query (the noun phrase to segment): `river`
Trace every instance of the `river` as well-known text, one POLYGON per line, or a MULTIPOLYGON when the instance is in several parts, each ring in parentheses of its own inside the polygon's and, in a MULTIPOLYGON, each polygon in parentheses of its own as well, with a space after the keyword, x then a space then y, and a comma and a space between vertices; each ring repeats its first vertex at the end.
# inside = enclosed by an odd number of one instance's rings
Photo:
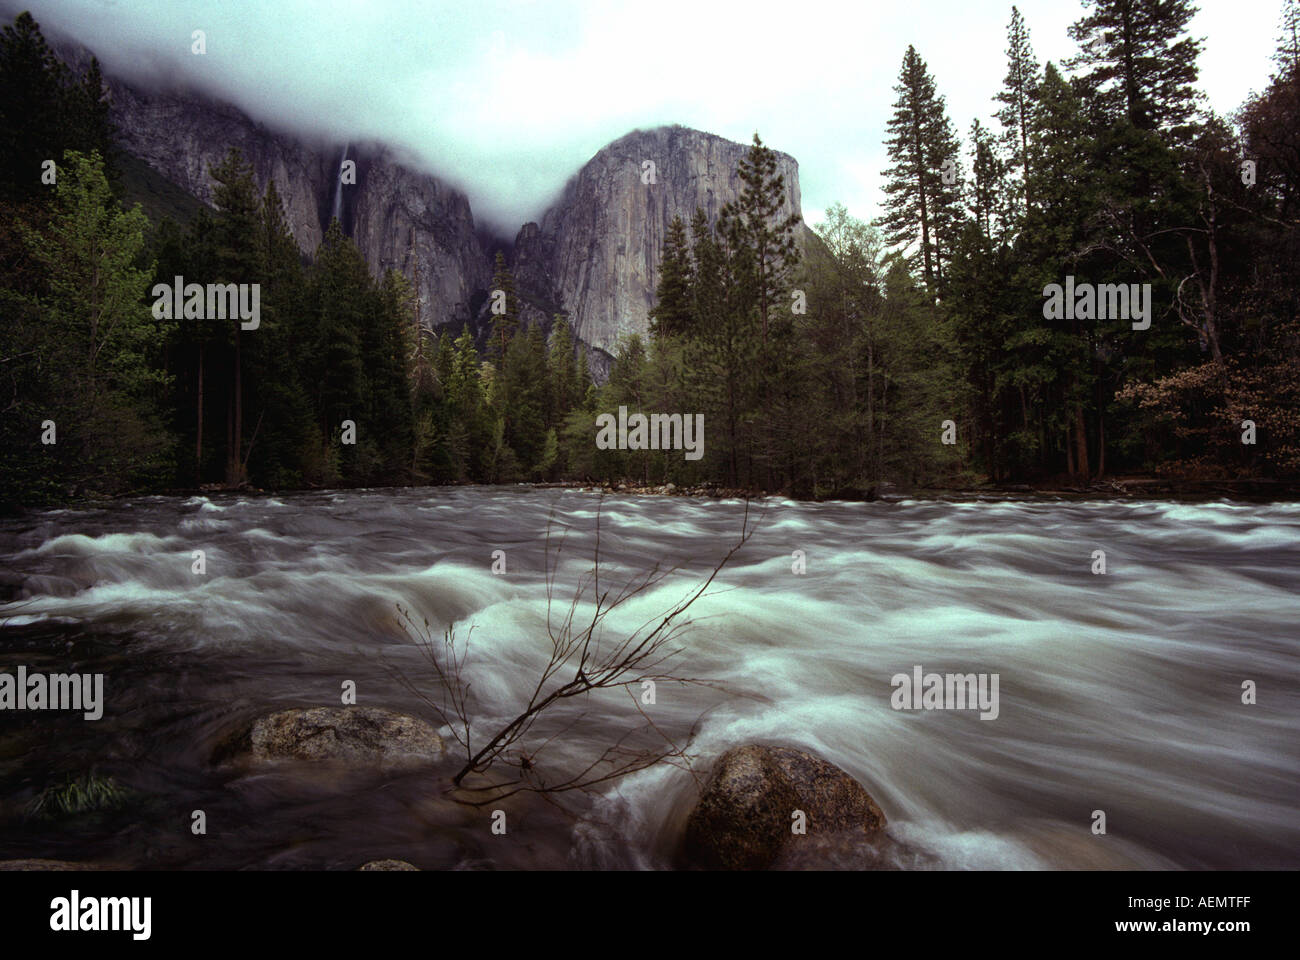
MULTIPOLYGON (((667 735, 687 743, 701 774, 723 749, 755 739, 816 751, 857 778, 887 813, 891 836, 921 864, 945 869, 1160 868, 1300 868, 1300 558, 1300 505, 1056 500, 810 504, 771 499, 750 506, 758 529, 691 610, 675 669, 709 684, 660 684, 646 715, 667 735), (922 671, 998 675, 997 718, 969 710, 894 709, 892 677, 922 671), (1254 682, 1256 703, 1243 703, 1243 682, 1254 682), (1104 811, 1106 834, 1094 833, 1095 811, 1104 811), (1093 573, 1101 549, 1107 572, 1093 573)), ((704 578, 740 535, 746 506, 735 500, 600 495, 576 489, 462 487, 324 492, 270 496, 146 497, 99 507, 43 511, 0 524, 0 670, 103 672, 105 712, 99 721, 64 712, 0 714, 0 858, 50 857, 142 868, 351 869, 372 858, 399 857, 425 868, 668 868, 695 787, 688 771, 663 763, 555 805, 530 796, 510 798, 507 835, 492 834, 489 811, 451 802, 444 792, 449 767, 379 780, 214 766, 212 753, 233 728, 278 708, 338 704, 345 682, 355 683, 358 703, 434 718, 416 693, 436 680, 395 613, 397 605, 467 638, 474 728, 486 731, 512 717, 547 659, 547 566, 554 566, 553 603, 564 606, 591 565, 599 513, 601 581, 616 585, 658 563, 683 566, 609 616, 606 632, 629 631, 663 613, 704 578), (130 792, 120 808, 78 817, 38 819, 25 812, 42 787, 94 770, 130 792), (206 834, 192 832, 193 811, 205 812, 206 834), (193 573, 193 551, 204 550, 206 573, 193 573)), ((547 759, 562 771, 601 751, 639 717, 627 694, 593 695, 567 716, 547 759)))

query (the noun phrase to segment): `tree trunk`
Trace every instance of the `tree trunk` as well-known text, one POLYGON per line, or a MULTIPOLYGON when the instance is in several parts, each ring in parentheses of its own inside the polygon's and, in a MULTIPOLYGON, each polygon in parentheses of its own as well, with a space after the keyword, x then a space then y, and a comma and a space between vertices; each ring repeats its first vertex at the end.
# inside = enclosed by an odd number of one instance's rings
POLYGON ((1099 408, 1098 417, 1098 459, 1097 480, 1103 479, 1106 469, 1106 454, 1104 424, 1104 413, 1099 408))
POLYGON ((235 485, 243 484, 244 479, 242 445, 242 364, 241 335, 240 328, 236 324, 235 337, 236 350, 235 355, 235 386, 234 409, 235 413, 233 458, 236 469, 235 485))
POLYGON ((195 472, 196 485, 202 482, 202 460, 204 412, 204 367, 205 347, 200 343, 199 355, 197 393, 196 430, 196 449, 195 472))
POLYGON ((1082 406, 1077 406, 1075 412, 1075 437, 1077 448, 1076 460, 1080 477, 1084 480, 1088 480, 1090 476, 1088 450, 1086 422, 1082 406))

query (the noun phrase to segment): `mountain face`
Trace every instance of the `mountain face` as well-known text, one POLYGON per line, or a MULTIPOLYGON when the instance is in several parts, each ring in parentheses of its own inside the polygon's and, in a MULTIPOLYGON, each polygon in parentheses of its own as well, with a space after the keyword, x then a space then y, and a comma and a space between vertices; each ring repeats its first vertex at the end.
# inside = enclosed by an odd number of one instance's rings
POLYGON ((321 147, 265 128, 232 106, 185 95, 147 93, 111 80, 112 114, 122 147, 204 203, 211 204, 213 183, 207 171, 222 161, 231 145, 239 148, 252 167, 261 191, 274 180, 295 238, 305 254, 314 255, 335 209, 376 275, 391 267, 401 271, 418 286, 422 321, 429 327, 471 321, 471 302, 491 281, 490 263, 477 235, 467 197, 441 181, 401 163, 391 151, 381 146, 321 147), (340 186, 340 164, 345 151, 356 164, 356 183, 340 186))
MULTIPOLYGON (((431 329, 469 324, 482 340, 490 324, 487 295, 493 271, 490 253, 477 232, 468 198, 442 181, 402 162, 390 148, 373 144, 320 145, 265 127, 232 106, 189 94, 148 92, 111 78, 112 114, 123 148, 199 200, 211 204, 213 183, 208 173, 236 145, 252 165, 261 191, 273 180, 284 203, 289 224, 304 254, 314 254, 335 212, 377 275, 389 267, 402 271, 418 289, 422 324, 431 329), (343 156, 356 162, 356 183, 338 187, 343 156)), ((540 220, 523 225, 507 258, 517 281, 523 324, 549 326, 555 313, 567 314, 579 340, 590 346, 592 374, 603 381, 620 337, 648 332, 666 232, 674 215, 688 222, 698 206, 714 225, 723 206, 743 191, 736 169, 749 147, 682 126, 637 130, 602 148, 569 182, 540 220)), ((778 170, 785 177, 786 196, 781 215, 801 214, 797 161, 778 152, 778 170)))
MULTIPOLYGON (((692 129, 675 126, 632 132, 600 150, 567 185, 559 201, 536 223, 525 224, 515 241, 514 271, 521 296, 570 314, 579 338, 594 348, 612 354, 620 337, 633 333, 647 334, 667 229, 675 215, 688 224, 698 206, 714 225, 723 206, 739 196, 743 188, 736 169, 750 147, 692 129)), ((797 160, 787 154, 777 153, 778 172, 784 176, 786 194, 781 216, 801 215, 797 160)))
POLYGON ((372 157, 361 151, 355 186, 344 187, 345 197, 351 190, 353 199, 346 204, 344 223, 370 266, 378 272, 391 267, 399 270, 419 288, 421 323, 430 329, 453 323, 460 324, 471 320, 471 301, 484 294, 492 276, 491 261, 476 232, 470 204, 465 195, 433 177, 397 163, 388 150, 380 147, 372 157))
POLYGON ((181 188, 208 205, 213 203, 213 183, 207 170, 223 161, 229 148, 237 146, 252 166, 261 191, 273 179, 283 201, 288 222, 302 250, 313 254, 324 235, 317 197, 332 174, 326 157, 294 139, 277 134, 256 123, 230 105, 186 95, 151 94, 110 79, 111 119, 117 128, 119 144, 181 188))

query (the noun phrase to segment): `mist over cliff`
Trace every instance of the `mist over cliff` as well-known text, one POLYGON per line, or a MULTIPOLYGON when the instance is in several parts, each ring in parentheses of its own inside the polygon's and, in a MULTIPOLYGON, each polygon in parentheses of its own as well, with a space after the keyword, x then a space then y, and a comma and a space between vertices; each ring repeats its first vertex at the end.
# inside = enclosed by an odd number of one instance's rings
MULTIPOLYGON (((723 206, 742 192, 736 169, 749 147, 681 125, 634 131, 603 147, 571 177, 538 220, 524 224, 511 241, 475 219, 467 194, 391 146, 377 141, 342 142, 308 138, 258 122, 236 107, 192 90, 149 89, 109 74, 113 118, 122 148, 201 202, 211 203, 213 182, 208 171, 237 146, 253 168, 261 190, 274 181, 298 245, 308 257, 317 249, 334 212, 377 274, 390 267, 400 271, 418 288, 421 323, 432 330, 470 326, 481 339, 489 322, 487 303, 494 251, 502 249, 516 278, 523 323, 549 326, 554 314, 567 315, 579 339, 592 348, 593 371, 602 378, 621 337, 648 332, 666 229, 676 215, 688 222, 698 206, 714 224, 723 206), (340 176, 345 153, 355 165, 355 184, 340 176)), ((798 165, 792 156, 776 155, 787 188, 783 214, 801 214, 798 165)))

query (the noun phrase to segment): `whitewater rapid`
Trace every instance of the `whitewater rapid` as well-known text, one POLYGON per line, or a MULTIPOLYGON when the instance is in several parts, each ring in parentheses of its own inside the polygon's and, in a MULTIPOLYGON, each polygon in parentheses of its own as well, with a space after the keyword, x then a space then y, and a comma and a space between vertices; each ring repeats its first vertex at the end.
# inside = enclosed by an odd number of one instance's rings
MULTIPOLYGON (((676 665, 709 685, 659 685, 651 719, 690 746, 701 775, 726 748, 757 739, 816 751, 860 780, 888 815, 891 835, 927 864, 944 868, 1294 868, 1300 865, 1300 657, 1297 653, 1300 507, 1293 504, 1021 501, 805 504, 773 499, 749 506, 758 530, 692 609, 676 665), (999 676, 997 719, 966 710, 894 710, 891 677, 916 670, 999 676), (1106 834, 1094 834, 1095 812, 1105 811, 1106 834), (1244 682, 1254 683, 1255 703, 1243 703, 1244 682)), ((432 866, 667 867, 694 791, 690 773, 664 764, 620 780, 563 817, 533 819, 546 836, 543 852, 485 843, 474 820, 421 808, 428 784, 293 798, 209 771, 210 745, 234 720, 289 706, 337 703, 341 682, 355 681, 361 703, 429 715, 397 676, 431 684, 427 665, 394 612, 400 603, 439 638, 448 625, 472 639, 467 669, 483 729, 510 718, 546 661, 547 568, 564 603, 591 566, 599 515, 601 578, 618 584, 658 563, 683 567, 618 610, 605 625, 611 637, 661 615, 703 578, 741 534, 742 502, 519 488, 443 488, 238 497, 145 498, 96 509, 46 511, 0 524, 0 667, 24 658, 106 673, 105 720, 90 725, 61 721, 58 748, 29 727, 0 754, 0 798, 25 798, 45 767, 105 763, 142 794, 188 803, 232 797, 239 816, 263 816, 219 865, 335 865, 380 848, 432 866), (305 854, 279 852, 273 824, 301 819, 303 803, 321 816, 305 854), (382 806, 384 827, 344 826, 382 806)), ((582 761, 638 717, 626 694, 594 696, 549 756, 559 769, 582 761)), ((26 853, 22 834, 6 829, 0 848, 26 853)))

